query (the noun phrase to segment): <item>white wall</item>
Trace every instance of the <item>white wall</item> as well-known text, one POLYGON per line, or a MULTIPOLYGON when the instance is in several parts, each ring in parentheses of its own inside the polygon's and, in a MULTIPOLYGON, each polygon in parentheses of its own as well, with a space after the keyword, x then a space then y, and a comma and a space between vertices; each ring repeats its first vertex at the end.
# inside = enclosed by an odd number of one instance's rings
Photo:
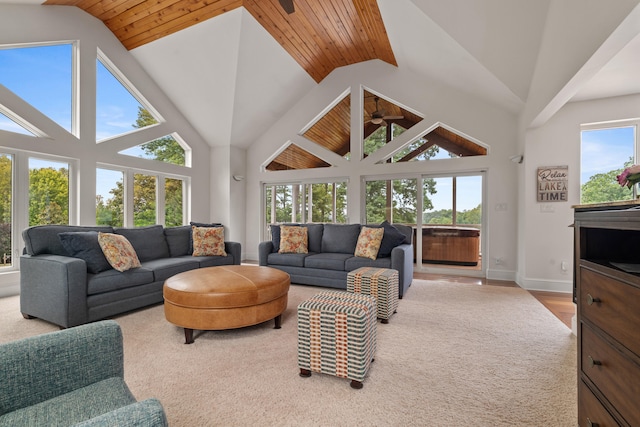
POLYGON ((538 128, 527 131, 523 186, 519 189, 522 193, 524 209, 518 217, 524 234, 520 247, 523 263, 520 269, 522 280, 521 286, 531 289, 572 291, 573 229, 569 227, 573 222, 573 206, 579 204, 580 184, 580 124, 636 118, 640 117, 640 95, 635 95, 590 101, 571 103, 567 104, 544 125, 538 128), (556 166, 566 164, 569 168, 569 201, 542 204, 536 202, 536 171, 539 166, 556 166), (561 261, 566 261, 569 266, 567 271, 561 271, 561 261), (554 212, 541 212, 541 205, 549 206, 554 212))
MULTIPOLYGON (((0 10, 0 45, 22 44, 26 43, 79 41, 80 82, 79 137, 70 134, 54 124, 0 86, 0 103, 47 132, 51 138, 40 138, 0 131, 0 148, 22 150, 67 157, 75 160, 81 175, 78 181, 78 201, 77 224, 95 224, 95 169, 98 162, 124 167, 182 175, 191 179, 191 217, 196 218, 207 218, 210 213, 210 148, 130 54, 101 22, 75 7, 1 5, 0 10), (99 144, 95 140, 95 64, 98 47, 160 114, 165 121, 156 126, 99 144), (117 154, 121 150, 144 143, 175 132, 192 148, 192 167, 183 167, 117 154)), ((4 287, 10 287, 14 292, 19 278, 16 272, 0 274, 0 296, 4 287)), ((24 229, 27 212, 18 212, 14 220, 24 229)), ((24 245, 21 238, 14 238, 14 254, 20 253, 24 245)))
MULTIPOLYGON (((248 150, 246 182, 246 227, 245 252, 248 259, 257 259, 258 244, 262 239, 262 212, 261 183, 303 179, 341 177, 349 179, 349 219, 351 223, 361 222, 361 180, 363 176, 414 173, 438 173, 486 170, 488 183, 487 206, 487 226, 484 236, 487 241, 487 251, 482 255, 489 264, 488 277, 509 280, 515 279, 517 264, 516 230, 517 172, 519 166, 508 160, 515 152, 517 133, 517 118, 508 112, 473 97, 379 61, 375 60, 337 69, 299 101, 294 107, 277 122, 248 150), (400 104, 425 115, 425 119, 393 142, 397 144, 411 137, 422 133, 435 123, 442 123, 489 146, 489 155, 483 156, 437 161, 382 164, 378 165, 373 163, 390 150, 382 149, 362 161, 346 161, 297 135, 329 105, 346 91, 351 91, 353 105, 361 95, 361 85, 380 93, 400 104), (331 163, 335 167, 295 171, 262 172, 263 166, 287 141, 294 141, 307 150, 331 163), (507 211, 495 211, 496 204, 506 204, 507 211), (503 258, 503 263, 499 266, 491 262, 496 257, 503 258)), ((352 154, 361 139, 361 125, 352 126, 352 154)), ((351 115, 359 120, 360 113, 351 115)), ((390 149, 396 145, 389 144, 390 149)))

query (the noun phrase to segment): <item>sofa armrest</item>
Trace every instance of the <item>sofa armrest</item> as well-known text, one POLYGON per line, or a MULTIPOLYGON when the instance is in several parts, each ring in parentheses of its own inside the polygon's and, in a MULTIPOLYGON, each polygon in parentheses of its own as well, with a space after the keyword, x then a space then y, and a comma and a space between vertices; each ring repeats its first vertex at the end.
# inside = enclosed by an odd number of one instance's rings
POLYGON ((240 265, 242 256, 241 251, 241 243, 237 242, 231 242, 225 241, 225 251, 227 254, 231 254, 233 257, 233 261, 234 265, 240 265))
POLYGON ((159 400, 152 398, 143 401, 134 403, 117 409, 86 421, 76 424, 75 427, 102 427, 107 426, 130 427, 164 427, 169 425, 163 408, 159 400))
POLYGON ((0 414, 4 414, 39 403, 108 378, 115 377, 123 378, 123 357, 122 334, 120 327, 115 321, 109 320, 30 337, 0 345, 0 414))
POLYGON ((20 294, 21 310, 23 314, 40 318, 63 327, 71 327, 86 323, 88 319, 87 296, 87 269, 85 261, 81 259, 58 255, 42 254, 33 256, 29 255, 22 255, 20 259, 20 294))
POLYGON ((405 292, 412 282, 413 276, 413 246, 410 244, 402 244, 392 249, 391 256, 391 268, 399 271, 399 297, 402 298, 405 292))
POLYGON ((273 242, 271 241, 264 241, 259 243, 259 265, 262 266, 267 266, 267 259, 269 254, 273 252, 274 247, 273 246, 273 242))

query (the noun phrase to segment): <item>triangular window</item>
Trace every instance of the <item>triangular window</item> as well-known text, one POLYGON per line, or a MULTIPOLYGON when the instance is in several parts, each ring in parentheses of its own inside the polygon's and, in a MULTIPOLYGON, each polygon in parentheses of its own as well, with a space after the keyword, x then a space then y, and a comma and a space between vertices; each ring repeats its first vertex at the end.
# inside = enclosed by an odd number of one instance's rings
POLYGON ((367 157, 422 120, 423 118, 391 101, 364 89, 363 94, 363 137, 363 157, 367 157))
POLYGON ((72 131, 73 59, 73 43, 64 44, 38 45, 0 49, 0 83, 6 87, 67 131, 72 131))
POLYGON ((350 94, 346 94, 343 98, 336 103, 332 108, 303 133, 304 137, 337 154, 343 157, 349 158, 350 150, 350 122, 351 118, 350 109, 351 107, 350 94))
POLYGON ((35 136, 35 134, 24 127, 0 111, 0 130, 2 130, 31 136, 35 136))
POLYGON ((294 144, 289 144, 286 148, 275 157, 265 168, 268 171, 291 170, 307 169, 327 167, 332 166, 323 160, 294 144))
POLYGON ((161 121, 157 113, 154 113, 151 107, 115 67, 103 54, 99 54, 96 64, 96 141, 100 141, 118 136, 140 128, 155 125, 161 121))
POLYGON ((457 133, 442 126, 438 126, 423 136, 411 142, 388 158, 377 163, 393 162, 422 161, 429 160, 446 159, 462 157, 481 156, 487 154, 487 148, 457 133))
POLYGON ((183 147, 187 145, 180 142, 177 135, 168 135, 163 137, 119 152, 121 154, 164 162, 183 166, 187 165, 187 153, 183 147))

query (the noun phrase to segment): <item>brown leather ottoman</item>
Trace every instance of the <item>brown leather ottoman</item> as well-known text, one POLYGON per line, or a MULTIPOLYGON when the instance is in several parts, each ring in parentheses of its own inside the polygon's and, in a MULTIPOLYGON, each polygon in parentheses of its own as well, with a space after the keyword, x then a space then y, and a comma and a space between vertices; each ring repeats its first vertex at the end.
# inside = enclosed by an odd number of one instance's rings
POLYGON ((279 329, 281 325, 281 315, 287 307, 290 275, 277 269, 261 266, 232 265, 196 269, 178 274, 166 280, 163 288, 165 317, 169 322, 184 328, 186 344, 193 343, 193 330, 223 330, 255 325, 271 319, 275 319, 275 328, 279 329))

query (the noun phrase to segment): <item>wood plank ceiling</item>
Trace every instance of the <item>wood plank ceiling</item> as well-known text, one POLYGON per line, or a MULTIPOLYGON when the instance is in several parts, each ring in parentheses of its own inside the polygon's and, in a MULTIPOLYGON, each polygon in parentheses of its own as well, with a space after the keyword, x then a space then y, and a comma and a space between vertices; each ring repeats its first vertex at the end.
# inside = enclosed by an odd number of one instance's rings
MULTIPOLYGON (((242 6, 267 30, 314 80, 319 83, 336 68, 374 59, 379 59, 393 65, 398 66, 376 0, 293 0, 295 12, 287 14, 278 0, 47 0, 42 4, 75 6, 103 21, 127 49, 131 50, 242 6)), ((305 136, 340 155, 349 153, 350 137, 349 96, 309 130, 305 136)), ((330 165, 306 152, 293 147, 280 155, 271 170, 325 167, 330 165)), ((419 121, 420 117, 387 101, 380 99, 380 109, 384 109, 386 115, 403 116, 396 123, 408 129, 419 121)), ((374 97, 366 92, 364 102, 365 138, 381 126, 371 122, 372 115, 379 109, 374 97)), ((449 135, 441 135, 440 147, 446 145, 448 141, 455 146, 476 146, 469 141, 462 142, 449 135)), ((471 154, 466 150, 463 155, 471 154)))
POLYGON ((46 0, 44 5, 63 5, 76 6, 103 21, 126 48, 130 50, 242 6, 270 33, 316 82, 320 82, 335 68, 373 59, 377 59, 397 65, 376 0, 307 0, 294 2, 295 12, 291 14, 286 13, 278 0, 46 0))

